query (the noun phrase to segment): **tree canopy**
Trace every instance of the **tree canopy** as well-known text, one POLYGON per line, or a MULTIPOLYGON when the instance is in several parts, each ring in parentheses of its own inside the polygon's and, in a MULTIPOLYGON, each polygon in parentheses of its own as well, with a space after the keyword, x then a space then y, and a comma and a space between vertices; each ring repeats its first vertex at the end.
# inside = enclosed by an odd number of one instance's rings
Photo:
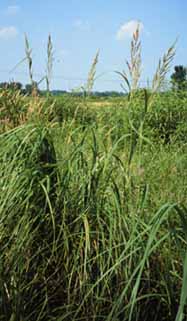
POLYGON ((171 80, 173 88, 173 89, 178 90, 186 90, 187 88, 187 68, 182 65, 179 65, 174 67, 174 71, 172 75, 171 76, 171 80))

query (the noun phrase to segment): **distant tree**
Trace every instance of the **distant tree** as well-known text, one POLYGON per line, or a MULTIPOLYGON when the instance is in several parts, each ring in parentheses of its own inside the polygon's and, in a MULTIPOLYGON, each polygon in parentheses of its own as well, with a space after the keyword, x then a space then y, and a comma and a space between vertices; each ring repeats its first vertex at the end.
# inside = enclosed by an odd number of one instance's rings
POLYGON ((32 85, 30 84, 26 84, 25 86, 25 90, 26 94, 31 95, 32 93, 32 85))
POLYGON ((20 82, 10 82, 8 86, 8 88, 17 90, 21 90, 23 86, 20 82))
POLYGON ((174 90, 186 90, 187 88, 187 68, 181 65, 177 66, 175 66, 174 69, 175 70, 171 77, 172 86, 174 90))
POLYGON ((0 84, 0 88, 3 89, 8 88, 9 84, 8 82, 1 82, 0 84))
POLYGON ((37 82, 33 82, 33 84, 26 84, 25 87, 25 93, 29 95, 32 95, 33 93, 33 91, 38 94, 39 94, 39 90, 37 82))
POLYGON ((4 82, 0 83, 0 88, 6 89, 21 90, 23 86, 20 82, 16 82, 12 81, 13 82, 4 82))

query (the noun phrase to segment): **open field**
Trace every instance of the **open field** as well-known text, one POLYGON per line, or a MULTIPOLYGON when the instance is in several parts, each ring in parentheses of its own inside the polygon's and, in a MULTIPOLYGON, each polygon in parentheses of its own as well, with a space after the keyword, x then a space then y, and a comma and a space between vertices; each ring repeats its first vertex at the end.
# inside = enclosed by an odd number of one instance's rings
POLYGON ((187 98, 186 93, 171 92, 158 94, 147 98, 145 91, 137 91, 130 100, 123 98, 93 101, 89 98, 60 97, 54 98, 25 97, 17 92, 6 90, 0 92, 1 123, 0 147, 0 275, 0 320, 41 320, 45 321, 78 320, 123 320, 150 320, 159 321, 186 320, 187 315, 184 307, 186 298, 186 266, 184 262, 187 243, 187 205, 186 201, 187 189, 187 98))

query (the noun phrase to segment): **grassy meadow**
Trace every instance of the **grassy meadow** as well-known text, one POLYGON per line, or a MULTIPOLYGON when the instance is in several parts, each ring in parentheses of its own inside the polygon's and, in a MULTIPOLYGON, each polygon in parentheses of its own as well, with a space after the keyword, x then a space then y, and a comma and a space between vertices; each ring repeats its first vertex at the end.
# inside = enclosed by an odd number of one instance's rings
MULTIPOLYGON (((64 321, 72 320, 139 321, 180 321, 187 320, 186 300, 187 292, 187 198, 187 94, 183 92, 159 90, 172 57, 171 48, 161 61, 154 78, 152 90, 138 89, 139 47, 135 34, 133 42, 136 47, 134 54, 136 62, 131 70, 131 89, 126 97, 93 100, 87 95, 80 97, 63 96, 55 98, 49 95, 45 99, 35 95, 28 97, 15 90, 4 89, 0 91, 0 297, 0 321, 64 321)), ((121 74, 124 82, 128 85, 127 80, 125 74, 121 74)))

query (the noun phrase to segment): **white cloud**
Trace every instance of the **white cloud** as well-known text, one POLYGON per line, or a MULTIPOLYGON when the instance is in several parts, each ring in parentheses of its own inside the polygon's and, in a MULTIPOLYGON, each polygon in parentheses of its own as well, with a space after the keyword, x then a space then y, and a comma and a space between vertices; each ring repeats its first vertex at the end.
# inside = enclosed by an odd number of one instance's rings
POLYGON ((74 22, 74 27, 78 28, 83 26, 84 24, 84 22, 80 19, 76 19, 74 22))
POLYGON ((4 13, 7 15, 15 15, 19 13, 20 11, 20 7, 17 5, 10 5, 12 6, 8 6, 5 10, 4 13))
POLYGON ((7 39, 16 37, 18 34, 18 30, 15 28, 17 27, 11 26, 7 27, 4 27, 0 28, 0 39, 7 39))
POLYGON ((78 30, 90 30, 91 27, 88 21, 85 21, 79 18, 77 19, 73 22, 73 24, 74 28, 78 30))
POLYGON ((117 34, 116 36, 118 40, 122 40, 126 38, 131 38, 139 25, 139 28, 140 32, 143 31, 144 27, 143 23, 137 20, 130 20, 129 22, 125 23, 122 25, 121 26, 117 32, 117 34))

